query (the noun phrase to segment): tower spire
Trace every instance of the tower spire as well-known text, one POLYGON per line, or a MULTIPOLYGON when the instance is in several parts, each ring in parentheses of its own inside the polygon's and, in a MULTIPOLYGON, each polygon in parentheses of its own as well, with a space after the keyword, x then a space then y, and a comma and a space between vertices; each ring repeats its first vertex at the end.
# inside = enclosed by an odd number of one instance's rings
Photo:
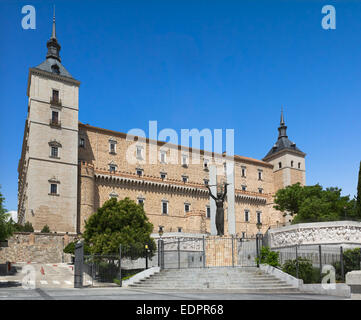
POLYGON ((54 39, 56 39, 56 29, 55 14, 55 6, 54 4, 53 11, 53 23, 52 30, 52 34, 51 38, 54 39))
POLYGON ((53 11, 53 16, 52 33, 51 38, 48 40, 47 45, 48 51, 46 57, 46 59, 51 58, 58 60, 60 63, 61 61, 59 53, 61 48, 61 47, 59 43, 57 42, 56 33, 55 13, 55 6, 54 4, 53 11))
POLYGON ((281 108, 281 116, 280 125, 284 125, 285 124, 284 120, 283 109, 283 105, 281 108))
POLYGON ((281 112, 280 127, 278 128, 279 134, 278 139, 282 139, 280 138, 285 137, 287 138, 288 137, 286 132, 287 128, 287 126, 285 124, 284 120, 283 107, 281 108, 281 112))

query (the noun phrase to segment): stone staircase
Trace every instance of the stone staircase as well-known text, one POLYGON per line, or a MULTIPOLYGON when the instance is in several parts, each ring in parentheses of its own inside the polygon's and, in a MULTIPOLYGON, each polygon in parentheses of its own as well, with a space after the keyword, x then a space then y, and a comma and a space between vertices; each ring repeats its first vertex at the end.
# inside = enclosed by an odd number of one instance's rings
POLYGON ((129 287, 146 289, 169 290, 188 290, 211 289, 232 289, 238 292, 253 293, 298 293, 298 289, 275 277, 265 273, 257 268, 225 268, 219 267, 217 268, 171 269, 162 271, 139 281, 129 285, 129 287))

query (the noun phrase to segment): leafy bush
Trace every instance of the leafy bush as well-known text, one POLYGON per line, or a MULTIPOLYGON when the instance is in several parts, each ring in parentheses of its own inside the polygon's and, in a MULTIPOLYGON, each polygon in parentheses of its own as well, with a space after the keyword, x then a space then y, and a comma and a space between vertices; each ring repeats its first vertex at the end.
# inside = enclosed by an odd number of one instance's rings
POLYGON ((344 266, 344 270, 345 274, 348 272, 355 270, 360 270, 360 257, 361 259, 360 252, 361 248, 357 248, 353 249, 349 249, 344 251, 343 254, 344 266))
POLYGON ((70 242, 63 250, 64 253, 70 254, 74 254, 75 250, 75 242, 70 242))
POLYGON ((297 259, 292 260, 288 260, 283 264, 282 269, 282 271, 287 273, 295 277, 297 277, 297 261, 298 263, 298 278, 303 280, 305 284, 308 283, 316 283, 320 282, 320 277, 319 268, 314 268, 312 264, 311 260, 304 258, 300 257, 297 259))
POLYGON ((26 222, 24 225, 22 225, 18 223, 17 222, 14 226, 14 231, 17 232, 34 232, 34 229, 31 223, 30 222, 26 222))
POLYGON ((271 251, 269 247, 265 246, 267 247, 262 247, 260 252, 260 263, 258 257, 256 258, 256 262, 259 263, 263 264, 267 264, 271 266, 276 267, 280 265, 279 262, 279 253, 274 251, 271 251))
MULTIPOLYGON (((355 270, 360 270, 361 265, 360 264, 360 258, 361 260, 360 252, 360 248, 353 248, 355 249, 351 249, 345 250, 343 253, 344 269, 344 275, 349 272, 355 270)), ((341 269, 341 265, 340 261, 338 261, 332 264, 335 269, 336 275, 336 280, 342 280, 341 269)))
POLYGON ((42 228, 41 233, 50 233, 50 229, 48 225, 46 225, 42 228))
MULTIPOLYGON (((63 250, 64 253, 73 254, 74 256, 75 252, 75 247, 76 241, 72 242, 70 242, 63 250)), ((84 244, 84 253, 85 255, 89 255, 90 253, 90 249, 88 245, 86 244, 84 244)))

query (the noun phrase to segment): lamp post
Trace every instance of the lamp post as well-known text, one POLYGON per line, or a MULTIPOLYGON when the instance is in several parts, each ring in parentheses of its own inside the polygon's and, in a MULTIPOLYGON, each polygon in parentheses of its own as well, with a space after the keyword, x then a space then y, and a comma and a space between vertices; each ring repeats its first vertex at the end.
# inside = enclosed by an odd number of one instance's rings
POLYGON ((258 232, 256 236, 256 242, 257 258, 257 268, 261 262, 261 258, 260 251, 261 250, 260 241, 262 233, 261 232, 262 224, 259 220, 256 225, 258 232))
POLYGON ((262 234, 261 233, 260 231, 262 227, 262 223, 261 222, 257 222, 256 226, 258 230, 258 234, 262 234))
POLYGON ((147 243, 145 246, 146 263, 146 269, 148 269, 148 255, 149 249, 147 243))
POLYGON ((158 265, 162 270, 163 268, 163 254, 164 256, 163 247, 163 243, 162 236, 164 232, 162 226, 159 226, 158 235, 159 233, 158 248, 158 265))

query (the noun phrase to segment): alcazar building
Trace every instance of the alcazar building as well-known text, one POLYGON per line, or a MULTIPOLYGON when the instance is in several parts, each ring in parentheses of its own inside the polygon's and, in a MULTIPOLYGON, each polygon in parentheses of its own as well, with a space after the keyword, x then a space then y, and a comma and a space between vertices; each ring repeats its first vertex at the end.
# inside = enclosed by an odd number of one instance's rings
MULTIPOLYGON (((21 157, 18 168, 18 217, 20 223, 31 222, 36 232, 40 231, 46 223, 53 232, 83 233, 86 219, 111 197, 121 199, 128 197, 143 205, 147 215, 154 226, 154 233, 161 226, 165 232, 201 233, 210 233, 212 228, 210 222, 212 202, 205 186, 212 178, 209 170, 215 159, 227 158, 226 154, 216 154, 200 150, 200 163, 193 163, 191 149, 158 141, 147 139, 136 144, 136 162, 130 163, 127 159, 127 151, 134 141, 128 141, 125 133, 99 128, 78 121, 79 82, 64 68, 59 54, 61 45, 57 41, 54 18, 52 35, 47 44, 48 50, 45 61, 35 67, 29 69, 27 92, 28 100, 28 112, 25 124, 21 157), (147 161, 151 144, 157 155, 157 160, 154 164, 147 161), (178 151, 178 164, 168 160, 173 150, 178 151)), ((257 222, 262 222, 262 232, 269 228, 287 224, 288 218, 273 208, 273 196, 278 189, 299 182, 305 185, 305 154, 296 147, 288 138, 282 113, 277 141, 262 160, 234 155, 234 182, 233 193, 229 193, 225 203, 225 234, 252 235, 257 232, 257 222), (232 217, 234 226, 231 231, 227 222, 230 218, 228 206, 232 199, 234 210, 232 217)))

